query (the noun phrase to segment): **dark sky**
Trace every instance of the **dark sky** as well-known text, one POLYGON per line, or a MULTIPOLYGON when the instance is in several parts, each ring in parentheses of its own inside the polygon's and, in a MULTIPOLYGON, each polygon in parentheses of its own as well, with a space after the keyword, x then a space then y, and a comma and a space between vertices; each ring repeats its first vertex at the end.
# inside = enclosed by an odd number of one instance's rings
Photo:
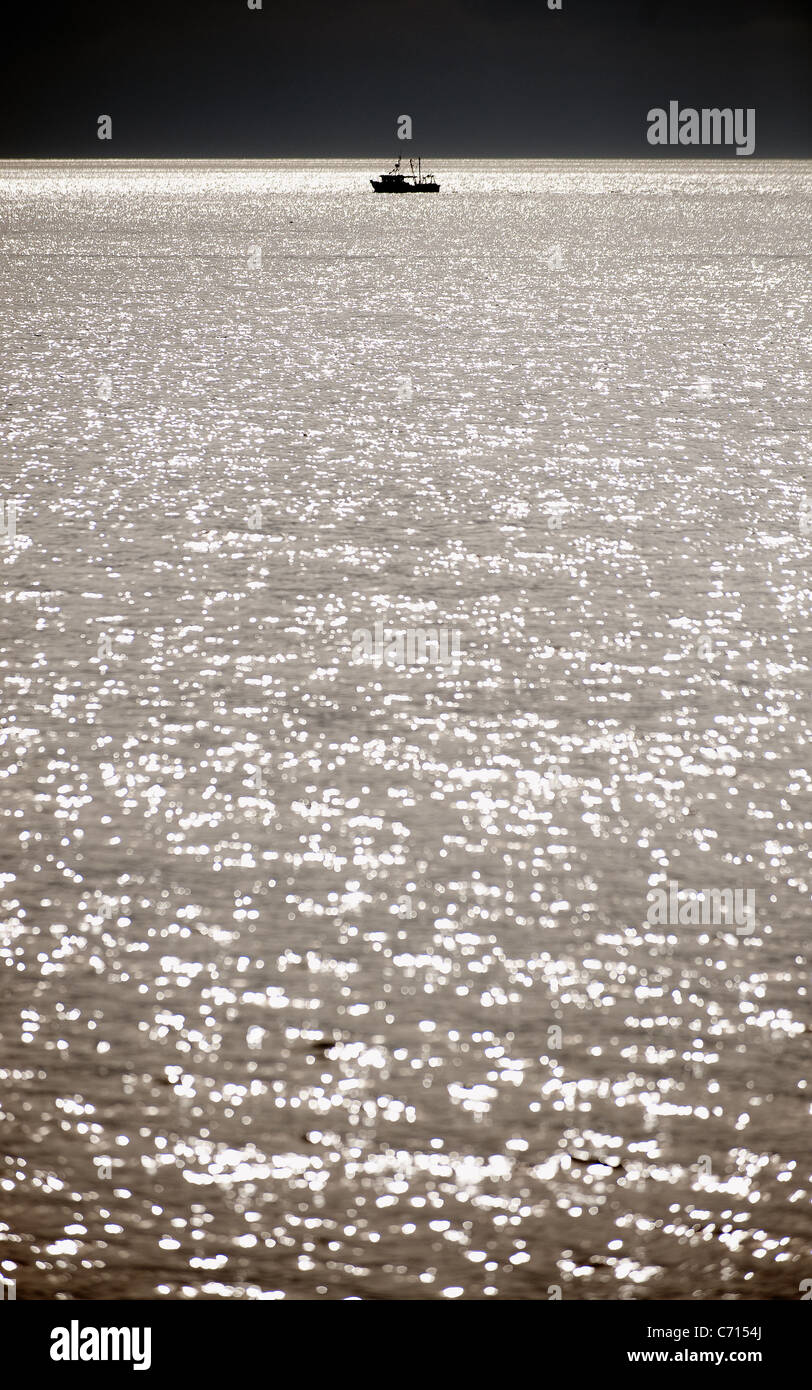
POLYGON ((809 53, 812 0, 563 0, 562 12, 549 11, 546 0, 263 0, 262 11, 249 10, 244 0, 24 0, 4 6, 0 90, 0 157, 177 157, 372 156, 410 149, 395 139, 396 117, 407 112, 415 122, 412 150, 433 158, 460 156, 673 156, 681 151, 652 149, 646 142, 646 111, 676 98, 682 106, 755 107, 758 156, 810 157, 809 53), (113 140, 101 143, 95 134, 100 113, 113 117, 113 140))

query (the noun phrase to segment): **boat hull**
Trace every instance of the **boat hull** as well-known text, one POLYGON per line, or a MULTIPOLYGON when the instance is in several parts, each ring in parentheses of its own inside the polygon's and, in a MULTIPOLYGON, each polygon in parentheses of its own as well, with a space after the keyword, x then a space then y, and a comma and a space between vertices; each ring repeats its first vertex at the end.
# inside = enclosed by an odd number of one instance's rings
POLYGON ((439 185, 435 183, 423 183, 419 184, 406 182, 398 185, 387 184, 385 180, 370 180, 375 193, 434 193, 439 192, 439 185))

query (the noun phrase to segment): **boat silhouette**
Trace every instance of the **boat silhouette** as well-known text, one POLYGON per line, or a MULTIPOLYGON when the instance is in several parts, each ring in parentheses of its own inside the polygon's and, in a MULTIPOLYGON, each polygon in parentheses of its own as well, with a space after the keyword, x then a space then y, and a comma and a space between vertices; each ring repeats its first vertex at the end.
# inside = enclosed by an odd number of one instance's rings
POLYGON ((427 193, 439 191, 439 186, 432 173, 423 175, 421 158, 417 159, 417 171, 415 171, 414 160, 409 158, 409 173, 401 172, 402 158, 398 157, 392 169, 387 173, 381 175, 379 179, 370 179, 371 185, 376 193, 427 193))

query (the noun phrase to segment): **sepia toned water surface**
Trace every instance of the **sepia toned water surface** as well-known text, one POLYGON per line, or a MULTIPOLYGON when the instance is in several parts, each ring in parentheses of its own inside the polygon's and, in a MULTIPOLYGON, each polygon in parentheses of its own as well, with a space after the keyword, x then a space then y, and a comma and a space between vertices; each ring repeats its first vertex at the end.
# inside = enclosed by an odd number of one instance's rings
POLYGON ((812 425, 809 408, 810 166, 777 162, 436 162, 437 197, 375 197, 368 183, 387 163, 9 163, 0 167, 0 502, 0 801, 0 1271, 25 1299, 794 1299, 810 1274, 809 969, 812 814, 812 425), (687 891, 753 890, 755 927, 651 922, 647 893, 675 881, 687 891), (380 622, 402 632, 438 627, 459 637, 458 663, 354 661, 352 633, 380 622))

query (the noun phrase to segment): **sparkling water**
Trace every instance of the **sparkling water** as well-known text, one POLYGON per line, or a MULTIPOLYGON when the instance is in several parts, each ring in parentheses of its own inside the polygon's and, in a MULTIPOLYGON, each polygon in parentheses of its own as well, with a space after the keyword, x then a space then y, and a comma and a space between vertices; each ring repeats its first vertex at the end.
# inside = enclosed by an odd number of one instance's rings
POLYGON ((3 164, 2 168, 1 781, 0 1098, 8 1158, 0 1172, 0 1269, 25 1298, 798 1298, 810 1236, 808 1135, 812 532, 809 394, 809 166, 787 162, 435 162, 438 196, 387 198, 369 188, 385 160, 329 162, 3 164))

